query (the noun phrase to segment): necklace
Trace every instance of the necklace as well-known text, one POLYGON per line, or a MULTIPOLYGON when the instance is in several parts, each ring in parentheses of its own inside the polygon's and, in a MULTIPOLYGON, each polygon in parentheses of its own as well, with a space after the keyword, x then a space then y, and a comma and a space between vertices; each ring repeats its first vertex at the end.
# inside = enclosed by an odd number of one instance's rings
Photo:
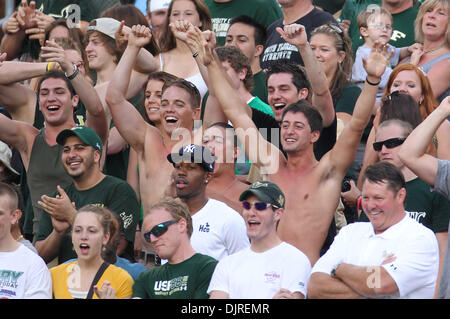
POLYGON ((441 45, 431 49, 425 50, 424 49, 424 54, 432 52, 437 50, 445 46, 445 44, 443 44, 441 45))
POLYGON ((20 241, 24 239, 23 235, 20 235, 16 240, 16 241, 20 241))
POLYGON ((237 180, 237 178, 235 178, 222 192, 222 194, 225 194, 237 180))

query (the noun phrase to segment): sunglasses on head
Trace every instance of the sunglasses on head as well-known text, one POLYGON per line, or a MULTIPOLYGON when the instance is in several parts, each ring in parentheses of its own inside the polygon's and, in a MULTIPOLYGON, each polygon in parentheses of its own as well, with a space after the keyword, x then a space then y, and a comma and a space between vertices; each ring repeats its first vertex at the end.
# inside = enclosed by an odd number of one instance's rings
POLYGON ((278 207, 269 203, 261 202, 253 202, 243 201, 242 204, 243 208, 247 210, 249 210, 253 205, 258 211, 262 211, 266 209, 271 206, 278 208, 278 207))
POLYGON ((164 234, 168 230, 169 226, 179 221, 177 220, 173 219, 175 220, 170 220, 159 224, 155 226, 149 231, 145 233, 144 232, 144 237, 147 242, 151 242, 150 237, 152 235, 156 237, 159 237, 164 234))
POLYGON ((396 147, 402 144, 407 139, 405 138, 392 138, 384 141, 374 142, 373 145, 374 150, 378 152, 381 151, 383 145, 384 145, 389 149, 396 147))

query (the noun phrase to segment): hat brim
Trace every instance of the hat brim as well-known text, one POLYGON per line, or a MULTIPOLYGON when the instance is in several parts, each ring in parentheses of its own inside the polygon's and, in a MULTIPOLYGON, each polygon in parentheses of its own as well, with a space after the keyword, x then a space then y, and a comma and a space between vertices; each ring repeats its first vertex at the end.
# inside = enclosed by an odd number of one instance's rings
POLYGON ((241 202, 245 200, 249 197, 253 195, 257 197, 260 200, 264 202, 272 204, 273 203, 273 199, 269 196, 262 192, 256 189, 249 189, 245 191, 240 195, 239 200, 241 202))
POLYGON ((2 160, 0 160, 7 169, 13 173, 18 176, 20 176, 20 173, 19 173, 8 163, 2 160))
POLYGON ((202 162, 195 162, 193 153, 180 155, 179 153, 171 153, 167 155, 167 159, 170 163, 174 164, 182 162, 186 162, 195 163, 202 167, 205 171, 212 172, 214 171, 214 168, 211 169, 210 165, 206 163, 202 162), (174 161, 173 158, 177 158, 177 161, 174 161))

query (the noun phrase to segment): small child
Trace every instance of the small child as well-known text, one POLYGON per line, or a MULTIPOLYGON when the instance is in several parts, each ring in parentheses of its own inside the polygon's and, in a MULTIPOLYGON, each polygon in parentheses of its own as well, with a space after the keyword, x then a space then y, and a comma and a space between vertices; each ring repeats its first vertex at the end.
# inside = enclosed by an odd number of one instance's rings
MULTIPOLYGON (((389 11, 381 7, 375 5, 371 5, 362 11, 357 17, 357 21, 361 36, 364 38, 365 43, 357 49, 355 60, 352 70, 352 81, 362 88, 364 84, 367 74, 363 66, 363 57, 367 60, 374 42, 376 41, 386 43, 390 40, 393 32, 392 23, 393 25, 393 18, 389 11)), ((390 60, 390 65, 386 68, 385 72, 382 76, 377 95, 376 101, 379 102, 385 89, 389 76, 392 71, 392 67, 398 66, 399 61, 409 56, 415 51, 420 50, 421 45, 416 43, 408 47, 396 48, 390 44, 390 50, 395 50, 390 60)), ((417 64, 416 58, 412 57, 411 63, 417 64)))

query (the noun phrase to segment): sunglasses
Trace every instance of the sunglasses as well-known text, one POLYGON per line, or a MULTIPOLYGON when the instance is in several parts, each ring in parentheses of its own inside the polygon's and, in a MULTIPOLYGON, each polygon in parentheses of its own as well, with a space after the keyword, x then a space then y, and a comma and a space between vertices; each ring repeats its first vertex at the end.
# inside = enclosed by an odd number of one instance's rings
POLYGON ((405 138, 392 138, 384 141, 374 142, 373 145, 373 149, 377 152, 381 151, 383 145, 384 145, 389 149, 394 148, 402 144, 407 139, 405 138))
POLYGON ((278 207, 269 203, 261 202, 253 202, 243 201, 242 204, 243 208, 247 210, 249 210, 253 205, 258 211, 262 211, 266 209, 271 206, 278 208, 278 207))
POLYGON ((173 219, 175 220, 170 220, 159 224, 155 226, 149 231, 145 233, 144 232, 144 237, 147 242, 151 242, 150 237, 152 235, 156 237, 159 237, 164 234, 168 230, 169 226, 179 221, 177 220, 173 219))

